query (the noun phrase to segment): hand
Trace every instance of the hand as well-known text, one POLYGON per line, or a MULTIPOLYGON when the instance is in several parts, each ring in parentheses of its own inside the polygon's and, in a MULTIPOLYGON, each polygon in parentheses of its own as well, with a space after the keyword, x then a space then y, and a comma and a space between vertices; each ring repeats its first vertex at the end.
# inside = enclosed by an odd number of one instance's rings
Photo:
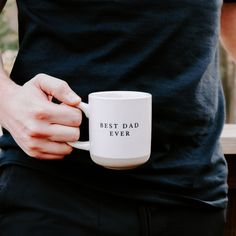
POLYGON ((9 131, 18 145, 20 146, 25 153, 32 157, 40 159, 61 159, 66 155, 70 154, 73 148, 65 142, 77 141, 80 135, 80 131, 79 127, 81 123, 82 117, 81 111, 75 107, 82 100, 71 89, 65 81, 43 74, 39 74, 22 86, 15 85, 5 94, 5 98, 1 99, 0 112, 0 124, 9 131), (58 104, 51 102, 52 97, 54 97, 62 103, 58 104))

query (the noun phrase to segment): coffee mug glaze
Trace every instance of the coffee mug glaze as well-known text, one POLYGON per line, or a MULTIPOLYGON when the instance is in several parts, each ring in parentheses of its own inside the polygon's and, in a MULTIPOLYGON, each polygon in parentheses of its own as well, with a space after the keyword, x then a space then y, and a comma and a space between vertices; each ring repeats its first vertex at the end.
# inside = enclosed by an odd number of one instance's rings
POLYGON ((108 91, 104 92, 96 92, 89 94, 89 100, 88 104, 81 102, 78 107, 78 108, 82 110, 89 119, 89 142, 69 142, 70 145, 76 148, 90 151, 90 155, 93 161, 98 164, 110 169, 131 169, 143 164, 149 159, 151 151, 151 136, 152 102, 152 95, 144 92, 128 91, 108 91))

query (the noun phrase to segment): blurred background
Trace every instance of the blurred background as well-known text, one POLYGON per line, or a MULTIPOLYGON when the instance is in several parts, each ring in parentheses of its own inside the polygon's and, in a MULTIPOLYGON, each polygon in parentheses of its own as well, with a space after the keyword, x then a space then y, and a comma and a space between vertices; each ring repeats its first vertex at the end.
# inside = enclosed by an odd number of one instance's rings
MULTIPOLYGON (((7 4, 3 11, 3 12, 0 16, 0 51, 2 52, 3 56, 4 65, 7 72, 10 73, 13 64, 17 53, 18 48, 17 27, 17 10, 15 0, 8 0, 7 4)), ((236 123, 236 66, 219 43, 220 51, 220 67, 221 77, 225 95, 226 103, 226 123, 236 123)))

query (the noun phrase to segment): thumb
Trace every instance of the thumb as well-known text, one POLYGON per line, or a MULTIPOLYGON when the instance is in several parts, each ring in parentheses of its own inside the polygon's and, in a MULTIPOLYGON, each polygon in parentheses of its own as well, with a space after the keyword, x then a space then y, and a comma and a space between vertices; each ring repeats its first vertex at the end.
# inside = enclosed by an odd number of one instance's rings
POLYGON ((81 98, 73 91, 65 81, 45 74, 37 74, 32 80, 32 82, 46 94, 54 97, 58 100, 65 104, 74 106, 79 104, 81 102, 81 98))

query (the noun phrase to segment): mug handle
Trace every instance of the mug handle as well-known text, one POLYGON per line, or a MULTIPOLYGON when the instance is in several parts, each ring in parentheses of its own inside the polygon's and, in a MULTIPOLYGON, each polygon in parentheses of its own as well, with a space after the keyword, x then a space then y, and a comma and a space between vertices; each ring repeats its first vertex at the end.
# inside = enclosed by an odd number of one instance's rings
MULTIPOLYGON (((67 142, 69 145, 75 148, 88 151, 90 150, 90 142, 88 141, 78 141, 74 142, 67 142)), ((85 114, 86 117, 89 118, 89 105, 87 103, 81 102, 80 103, 77 107, 82 110, 85 114)))

